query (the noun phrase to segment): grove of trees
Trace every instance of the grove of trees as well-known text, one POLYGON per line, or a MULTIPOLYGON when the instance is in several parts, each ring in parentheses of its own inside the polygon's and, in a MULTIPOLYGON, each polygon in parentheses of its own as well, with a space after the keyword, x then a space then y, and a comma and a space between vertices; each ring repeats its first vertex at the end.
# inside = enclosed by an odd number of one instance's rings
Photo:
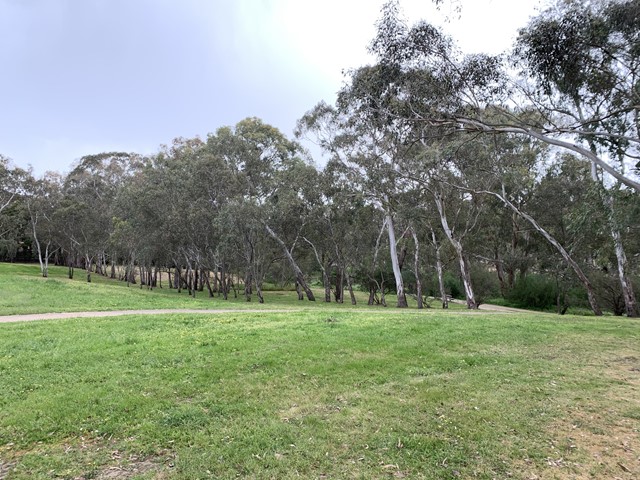
POLYGON ((301 299, 356 303, 355 289, 367 291, 369 304, 386 304, 386 293, 397 293, 397 307, 406 307, 411 296, 421 309, 436 302, 445 309, 451 296, 463 298, 472 310, 488 299, 504 298, 512 304, 566 312, 570 306, 587 307, 597 316, 605 310, 634 318, 640 314, 637 298, 640 264, 640 0, 600 0, 586 3, 564 0, 541 13, 521 29, 511 53, 499 56, 461 54, 452 40, 427 22, 406 24, 397 1, 385 3, 370 50, 377 62, 351 71, 334 105, 319 103, 299 120, 296 135, 314 139, 328 156, 326 166, 318 169, 300 143, 259 119, 251 117, 201 138, 178 138, 151 157, 117 151, 81 157, 68 174, 48 173, 39 179, 0 155, 0 256, 6 260, 38 260, 46 278, 50 261, 68 267, 70 277, 81 267, 88 282, 96 273, 148 288, 163 287, 227 298, 231 295, 264 301, 263 289, 269 284, 294 284, 301 299), (314 298, 314 282, 323 287, 322 299, 314 298))

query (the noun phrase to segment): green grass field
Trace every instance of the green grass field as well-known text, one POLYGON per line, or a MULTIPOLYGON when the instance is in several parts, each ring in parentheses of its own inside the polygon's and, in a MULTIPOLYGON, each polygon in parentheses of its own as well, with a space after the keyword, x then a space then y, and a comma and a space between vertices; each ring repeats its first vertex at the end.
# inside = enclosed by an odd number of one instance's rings
MULTIPOLYGON (((468 314, 463 311, 374 309, 298 302, 288 294, 271 297, 273 307, 306 307, 289 313, 182 314, 58 320, 0 324, 0 479, 61 479, 350 478, 505 479, 640 478, 640 322, 636 320, 532 314, 468 314)), ((156 290, 151 292, 100 280, 85 290, 84 282, 37 278, 37 267, 0 266, 1 313, 55 310, 89 310, 93 309, 213 306, 227 305, 216 299, 194 299, 156 290), (30 287, 46 294, 27 297, 30 287), (56 288, 66 298, 56 299, 56 288)))
MULTIPOLYGON (((190 297, 185 289, 179 295, 176 290, 170 290, 165 281, 165 288, 156 288, 151 291, 136 285, 127 287, 125 283, 105 278, 93 273, 91 283, 86 283, 86 276, 83 270, 76 269, 73 281, 67 278, 67 269, 63 267, 50 267, 49 278, 41 278, 38 265, 29 265, 0 263, 0 315, 36 313, 148 309, 181 308, 200 309, 245 308, 249 309, 262 308, 304 307, 309 308, 322 307, 323 291, 316 289, 317 302, 298 301, 296 291, 264 291, 265 303, 260 305, 255 294, 251 302, 247 302, 241 291, 235 299, 232 292, 226 302, 220 295, 210 299, 207 291, 197 292, 195 298, 190 297)), ((366 306, 367 296, 362 292, 357 292, 359 306, 366 306)), ((352 309, 347 295, 346 303, 340 305, 333 303, 332 308, 352 309)), ((387 300, 389 305, 395 305, 396 299, 394 295, 388 295, 387 300)), ((452 304, 450 308, 462 310, 462 306, 452 304)))

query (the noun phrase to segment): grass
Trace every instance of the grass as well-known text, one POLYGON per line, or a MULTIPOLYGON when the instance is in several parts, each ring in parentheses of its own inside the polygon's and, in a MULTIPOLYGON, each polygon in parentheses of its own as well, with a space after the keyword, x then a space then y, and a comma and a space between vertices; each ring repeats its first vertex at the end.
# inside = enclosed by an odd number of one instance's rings
MULTIPOLYGON (((316 289, 317 302, 298 301, 295 291, 264 291, 265 304, 260 305, 255 294, 251 302, 247 302, 242 294, 235 298, 232 293, 227 301, 219 297, 210 298, 207 291, 197 293, 195 298, 189 296, 185 289, 181 294, 167 288, 156 288, 151 291, 136 285, 126 286, 126 283, 92 274, 92 283, 86 283, 86 277, 83 270, 76 270, 73 281, 67 278, 67 268, 50 266, 49 278, 41 278, 38 265, 33 265, 0 263, 0 315, 59 312, 96 311, 138 309, 186 308, 195 309, 216 309, 227 308, 240 309, 301 307, 310 308, 323 308, 323 291, 316 289)), ((367 298, 365 293, 357 292, 359 306, 366 307, 367 298)), ((340 305, 333 303, 333 308, 352 309, 348 298, 346 303, 340 305)), ((395 305, 395 296, 387 295, 388 305, 395 305)), ((452 304, 450 308, 459 309, 464 307, 452 304)))
POLYGON ((437 479, 480 478, 637 478, 639 471, 640 398, 640 321, 616 318, 599 319, 537 314, 466 314, 462 312, 376 310, 364 311, 319 304, 293 313, 174 314, 0 324, 0 479, 63 479, 348 478, 414 478, 437 479))

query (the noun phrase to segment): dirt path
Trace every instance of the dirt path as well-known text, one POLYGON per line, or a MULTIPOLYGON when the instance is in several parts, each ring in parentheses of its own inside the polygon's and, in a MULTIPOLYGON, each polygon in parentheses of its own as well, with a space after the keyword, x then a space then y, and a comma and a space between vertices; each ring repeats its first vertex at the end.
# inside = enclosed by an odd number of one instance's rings
POLYGON ((83 318, 110 317, 128 315, 180 314, 180 313, 209 314, 246 313, 278 313, 297 312, 301 310, 297 309, 218 309, 214 310, 198 309, 151 309, 147 310, 126 310, 104 311, 67 312, 55 313, 49 313, 10 315, 0 316, 0 323, 20 322, 31 321, 60 319, 83 318))
MULTIPOLYGON (((502 312, 523 313, 534 313, 534 311, 516 308, 490 304, 482 304, 477 308, 484 311, 502 312)), ((452 299, 454 300, 450 300, 450 303, 454 303, 462 305, 466 305, 466 302, 462 300, 458 300, 452 299)))
MULTIPOLYGON (((220 314, 241 313, 293 313, 302 311, 302 309, 294 308, 289 309, 157 309, 135 310, 93 311, 49 313, 6 315, 0 315, 0 323, 5 323, 60 319, 83 318, 111 317, 129 315, 182 314, 180 313, 195 314, 212 314, 216 315, 220 314)), ((490 311, 498 313, 531 313, 530 311, 519 309, 494 305, 483 304, 478 308, 484 312, 490 311)), ((398 313, 402 311, 416 313, 420 312, 416 310, 378 309, 349 309, 349 311, 367 312, 374 313, 398 313)), ((455 313, 459 314, 472 313, 483 313, 477 311, 469 310, 457 311, 456 309, 455 313)))

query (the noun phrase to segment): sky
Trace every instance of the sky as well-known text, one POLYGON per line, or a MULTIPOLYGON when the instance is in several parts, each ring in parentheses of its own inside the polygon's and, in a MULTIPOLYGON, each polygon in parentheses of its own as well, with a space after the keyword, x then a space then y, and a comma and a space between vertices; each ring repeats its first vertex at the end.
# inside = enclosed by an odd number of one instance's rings
MULTIPOLYGON (((365 49, 375 33, 375 25, 383 0, 0 0, 0 153, 22 168, 32 167, 36 176, 50 170, 66 173, 81 156, 109 151, 120 151, 153 154, 177 137, 206 137, 207 133, 251 116, 259 117, 292 138, 296 121, 321 100, 331 104, 345 80, 344 71, 374 62, 365 49)), ((426 19, 453 36, 464 53, 501 53, 509 48, 518 31, 537 10, 541 0, 455 0, 462 8, 459 16, 447 1, 437 12, 431 0, 400 0, 407 21, 426 19)), ((317 164, 323 163, 319 150, 306 143, 317 164)))

